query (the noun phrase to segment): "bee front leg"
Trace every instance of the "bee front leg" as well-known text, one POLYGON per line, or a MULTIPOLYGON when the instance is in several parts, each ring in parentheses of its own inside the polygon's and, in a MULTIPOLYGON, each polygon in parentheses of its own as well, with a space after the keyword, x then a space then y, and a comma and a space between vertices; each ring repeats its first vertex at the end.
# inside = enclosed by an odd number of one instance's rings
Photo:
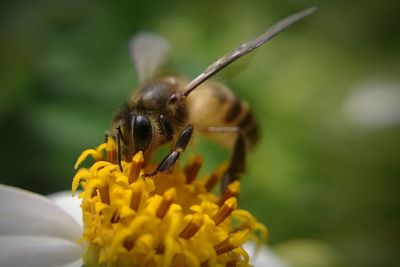
POLYGON ((173 150, 165 157, 164 158, 153 173, 149 174, 145 174, 145 176, 153 176, 160 172, 165 172, 172 168, 178 159, 180 155, 185 149, 192 135, 193 130, 193 126, 192 125, 188 125, 182 132, 177 141, 173 150))
POLYGON ((120 126, 117 126, 116 131, 117 129, 116 134, 117 152, 117 162, 122 173, 123 170, 121 162, 122 157, 121 154, 121 141, 123 141, 122 134, 120 126))
POLYGON ((202 130, 203 132, 214 133, 236 133, 237 137, 235 141, 229 164, 227 169, 222 178, 221 183, 221 194, 225 192, 229 184, 237 180, 239 180, 240 176, 245 170, 246 148, 246 144, 245 139, 239 127, 233 126, 220 127, 216 126, 217 127, 208 127, 202 130))

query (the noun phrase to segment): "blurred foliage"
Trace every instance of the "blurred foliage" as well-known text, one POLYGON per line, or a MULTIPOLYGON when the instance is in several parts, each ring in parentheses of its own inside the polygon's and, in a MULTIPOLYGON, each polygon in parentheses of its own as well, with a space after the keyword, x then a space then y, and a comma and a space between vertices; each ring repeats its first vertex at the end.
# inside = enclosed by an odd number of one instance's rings
MULTIPOLYGON (((0 119, 2 138, 1 162, 2 166, 1 182, 45 194, 69 188, 74 171, 72 165, 82 149, 98 145, 104 139, 104 130, 109 127, 112 112, 124 102, 137 83, 127 51, 127 42, 133 33, 143 30, 154 31, 168 38, 173 46, 173 55, 169 68, 189 78, 197 74, 208 64, 240 43, 260 32, 280 18, 314 4, 320 7, 315 14, 292 27, 254 54, 243 71, 226 81, 234 92, 250 103, 262 126, 263 134, 260 144, 249 156, 248 171, 242 181, 241 205, 253 211, 269 228, 271 233, 270 244, 298 259, 294 265, 307 266, 399 266, 400 218, 399 202, 400 130, 398 122, 386 127, 371 127, 353 121, 344 110, 343 106, 350 92, 360 84, 378 81, 400 82, 400 30, 398 18, 399 3, 394 1, 252 1, 141 1, 90 1, 42 0, 38 1, 10 1, 1 3, 0 30, 0 119), (324 243, 319 248, 314 244, 292 241, 301 239, 324 243), (325 264, 312 264, 306 261, 316 257, 325 264), (288 248, 298 252, 287 253, 288 248), (281 248, 288 241, 290 246, 281 248)), ((206 165, 210 170, 213 162, 227 156, 226 150, 213 151, 213 144, 197 148, 207 155, 206 165)))

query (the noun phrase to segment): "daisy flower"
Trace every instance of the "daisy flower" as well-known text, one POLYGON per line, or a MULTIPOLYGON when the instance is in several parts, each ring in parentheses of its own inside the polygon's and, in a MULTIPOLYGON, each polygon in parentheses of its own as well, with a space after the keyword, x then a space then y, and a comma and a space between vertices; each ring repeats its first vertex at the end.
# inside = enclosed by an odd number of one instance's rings
POLYGON ((97 148, 84 151, 78 159, 76 169, 90 156, 95 160, 89 168, 80 168, 73 179, 72 192, 75 198, 61 194, 51 196, 57 204, 44 197, 12 187, 0 186, 0 261, 2 266, 189 266, 265 266, 266 261, 271 261, 271 266, 284 266, 269 252, 261 246, 268 234, 266 227, 255 219, 249 211, 237 208, 237 198, 240 188, 239 181, 232 183, 221 197, 213 193, 212 189, 219 181, 225 170, 225 166, 221 166, 212 174, 202 179, 196 179, 202 162, 201 157, 193 157, 183 169, 177 164, 171 172, 158 174, 152 178, 142 175, 153 169, 152 165, 144 167, 142 153, 136 154, 130 162, 122 162, 122 171, 116 163, 116 151, 114 143, 111 139, 97 148), (259 256, 252 255, 258 252, 259 256), (257 262, 257 258, 263 262, 257 262))

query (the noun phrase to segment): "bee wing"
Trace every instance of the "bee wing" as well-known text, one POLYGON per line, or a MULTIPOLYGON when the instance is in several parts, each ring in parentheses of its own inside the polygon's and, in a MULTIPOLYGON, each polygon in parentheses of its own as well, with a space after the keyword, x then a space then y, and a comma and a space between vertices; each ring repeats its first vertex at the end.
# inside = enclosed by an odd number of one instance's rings
POLYGON ((131 58, 133 62, 135 70, 138 76, 140 82, 148 80, 152 78, 156 75, 160 68, 165 62, 168 57, 170 49, 170 45, 165 39, 158 35, 152 33, 146 32, 141 32, 133 37, 130 42, 129 46, 131 58))
MULTIPOLYGON (((258 47, 262 45, 274 37, 279 33, 287 28, 299 20, 303 18, 312 14, 316 9, 316 7, 311 7, 299 12, 289 16, 281 20, 276 23, 265 32, 254 39, 242 44, 210 65, 199 75, 188 84, 185 89, 178 98, 186 97, 195 89, 201 84, 208 79, 230 64, 258 47)), ((172 99, 176 98, 177 96, 173 94, 172 99)))

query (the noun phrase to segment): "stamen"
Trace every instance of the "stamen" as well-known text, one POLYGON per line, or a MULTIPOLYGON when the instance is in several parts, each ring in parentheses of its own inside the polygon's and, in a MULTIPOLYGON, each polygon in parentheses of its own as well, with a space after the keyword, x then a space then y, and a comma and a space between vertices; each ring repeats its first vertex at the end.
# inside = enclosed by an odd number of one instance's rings
POLYGON ((176 190, 175 188, 171 188, 165 192, 164 195, 163 199, 158 208, 156 214, 157 217, 161 219, 165 216, 169 209, 169 208, 176 196, 176 190))
POLYGON ((129 236, 124 240, 123 244, 124 248, 126 248, 129 252, 132 249, 135 243, 135 238, 131 236, 129 236))
MULTIPOLYGON (((238 247, 238 248, 234 251, 238 254, 243 258, 245 262, 249 262, 250 260, 249 254, 246 251, 246 250, 239 246, 238 247)), ((257 255, 257 247, 255 251, 254 250, 254 255, 257 255)), ((259 246, 263 243, 257 243, 258 245, 256 246, 259 246)))
POLYGON ((217 212, 212 218, 216 225, 218 225, 223 221, 235 210, 237 205, 237 201, 235 197, 230 197, 232 198, 227 199, 217 212))
POLYGON ((82 180, 86 181, 86 180, 90 179, 91 175, 91 173, 86 169, 80 169, 76 174, 73 179, 72 184, 72 195, 73 197, 78 188, 82 180))
POLYGON ((99 161, 102 160, 103 156, 103 152, 106 147, 106 144, 101 144, 95 149, 88 149, 82 152, 75 164, 73 169, 77 169, 82 162, 85 161, 88 156, 92 156, 92 157, 95 161, 99 161))
POLYGON ((97 188, 93 188, 95 189, 91 192, 90 197, 91 199, 92 197, 92 199, 98 195, 98 189, 97 188))
POLYGON ((217 254, 218 255, 222 255, 220 254, 226 253, 236 248, 234 245, 230 244, 230 236, 229 236, 221 242, 215 245, 214 248, 217 254))
POLYGON ((106 184, 106 186, 99 188, 98 187, 99 194, 100 192, 100 197, 102 202, 108 205, 110 204, 110 199, 109 188, 106 184))
POLYGON ((97 151, 93 149, 88 149, 81 153, 81 154, 76 162, 74 166, 74 169, 77 169, 82 162, 90 155, 96 160, 98 158, 97 151))
POLYGON ((119 213, 116 209, 113 214, 110 221, 112 223, 117 223, 119 220, 120 218, 119 213))
POLYGON ((230 244, 236 247, 238 247, 243 243, 244 243, 250 233, 251 229, 248 228, 234 233, 231 233, 230 238, 230 244))
POLYGON ((203 223, 203 214, 199 213, 195 213, 194 215, 188 215, 192 217, 191 218, 190 222, 187 225, 182 231, 179 235, 181 237, 185 239, 189 239, 190 238, 198 232, 203 223))
POLYGON ((165 250, 165 245, 163 244, 159 244, 155 249, 156 254, 164 254, 165 250))
POLYGON ((228 187, 222 195, 221 195, 219 203, 218 203, 220 207, 227 199, 228 199, 232 197, 237 197, 240 191, 240 182, 238 181, 236 181, 228 185, 228 187))
POLYGON ((227 262, 225 266, 226 267, 236 267, 238 262, 237 260, 233 260, 228 262, 227 262))
POLYGON ((109 162, 104 161, 100 161, 95 163, 91 166, 90 171, 93 176, 98 176, 98 172, 107 166, 112 166, 114 165, 109 163, 109 162))
POLYGON ((110 137, 109 136, 108 141, 106 147, 106 160, 111 163, 114 164, 116 163, 116 153, 117 153, 115 144, 114 143, 110 137))
POLYGON ((230 251, 237 248, 245 241, 247 237, 250 232, 250 229, 247 229, 233 234, 231 234, 225 239, 213 247, 218 255, 229 252, 230 251))
POLYGON ((226 170, 228 165, 226 163, 219 166, 216 171, 213 172, 205 184, 205 187, 208 192, 210 192, 218 181, 219 181, 226 170))
POLYGON ((198 173, 203 162, 203 158, 201 156, 197 155, 196 156, 190 159, 189 162, 185 168, 184 173, 185 171, 186 179, 186 183, 189 184, 195 179, 198 173))
POLYGON ((140 151, 134 155, 132 159, 131 170, 130 168, 129 177, 129 183, 131 184, 136 181, 139 177, 140 175, 140 171, 142 167, 144 162, 143 153, 144 152, 140 151))
POLYGON ((142 197, 143 185, 140 181, 132 184, 131 183, 132 193, 131 199, 130 206, 133 210, 138 211, 139 205, 142 197))

